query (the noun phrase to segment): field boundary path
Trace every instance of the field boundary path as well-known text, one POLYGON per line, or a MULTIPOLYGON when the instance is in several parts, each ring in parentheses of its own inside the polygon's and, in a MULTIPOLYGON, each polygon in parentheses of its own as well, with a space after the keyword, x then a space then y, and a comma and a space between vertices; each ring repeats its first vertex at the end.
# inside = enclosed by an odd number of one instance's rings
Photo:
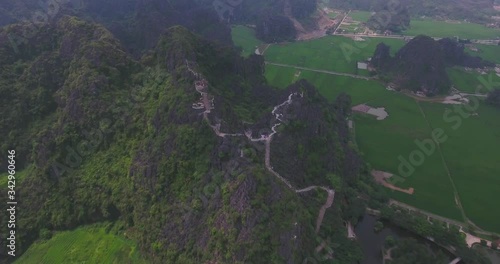
POLYGON ((338 72, 325 70, 317 69, 310 68, 293 65, 285 64, 270 62, 266 61, 265 64, 282 67, 293 68, 301 70, 311 71, 314 72, 323 73, 333 75, 350 77, 359 79, 368 80, 373 80, 376 78, 371 77, 367 77, 353 74, 345 73, 338 72))
MULTIPOLYGON (((466 214, 463 208, 457 188, 447 164, 444 156, 442 152, 441 147, 439 142, 437 142, 437 148, 439 152, 444 167, 446 171, 447 176, 451 183, 453 188, 454 196, 456 204, 460 211, 462 216, 463 220, 467 222, 470 222, 466 215, 466 214)), ((417 105, 418 105, 419 109, 425 120, 431 132, 432 130, 433 132, 433 128, 430 122, 427 118, 420 104, 416 99, 415 101, 417 105)))
POLYGON ((303 94, 291 93, 286 101, 281 104, 274 107, 272 113, 277 121, 271 128, 272 132, 270 135, 263 135, 259 138, 252 138, 251 132, 229 134, 220 131, 220 124, 212 125, 207 115, 215 108, 213 97, 211 100, 208 91, 208 82, 198 73, 191 68, 190 64, 186 59, 186 65, 189 72, 193 74, 196 79, 194 86, 197 92, 201 94, 200 102, 193 104, 193 109, 204 109, 203 113, 204 119, 218 137, 234 136, 236 137, 245 136, 252 142, 264 142, 265 146, 265 166, 268 171, 275 176, 288 187, 288 188, 296 193, 303 193, 318 189, 326 191, 328 195, 324 205, 320 208, 316 222, 316 233, 318 233, 322 223, 326 209, 330 208, 333 203, 335 195, 335 190, 329 188, 324 186, 310 186, 303 189, 295 189, 290 182, 274 170, 271 164, 270 158, 271 150, 271 142, 274 135, 279 132, 275 129, 284 122, 281 118, 283 115, 279 111, 285 106, 291 104, 293 100, 293 96, 298 96, 303 97, 303 94))

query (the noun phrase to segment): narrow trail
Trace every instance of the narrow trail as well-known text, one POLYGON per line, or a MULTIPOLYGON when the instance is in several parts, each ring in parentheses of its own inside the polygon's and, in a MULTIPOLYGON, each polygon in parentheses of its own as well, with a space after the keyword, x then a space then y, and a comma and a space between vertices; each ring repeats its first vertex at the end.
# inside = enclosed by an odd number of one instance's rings
POLYGON ((281 125, 283 121, 280 117, 284 116, 278 112, 285 106, 291 104, 293 100, 293 96, 298 96, 303 97, 303 94, 291 93, 286 101, 281 104, 274 107, 272 113, 277 121, 271 128, 272 133, 268 135, 263 135, 259 138, 252 138, 250 130, 244 133, 224 133, 220 131, 220 124, 213 125, 211 124, 208 116, 215 107, 213 97, 211 100, 207 91, 208 87, 207 81, 198 73, 191 68, 188 61, 186 60, 187 69, 196 77, 195 88, 201 95, 200 102, 193 104, 193 109, 204 109, 203 115, 205 120, 213 130, 216 135, 223 138, 227 136, 245 136, 252 142, 264 142, 265 146, 265 166, 267 170, 285 184, 288 188, 296 193, 303 193, 318 189, 326 191, 328 195, 324 205, 320 208, 316 223, 316 233, 319 232, 326 210, 331 207, 334 201, 335 193, 336 191, 323 186, 311 186, 301 189, 294 188, 292 184, 273 169, 270 158, 271 154, 271 142, 274 135, 278 133, 276 128, 281 125))

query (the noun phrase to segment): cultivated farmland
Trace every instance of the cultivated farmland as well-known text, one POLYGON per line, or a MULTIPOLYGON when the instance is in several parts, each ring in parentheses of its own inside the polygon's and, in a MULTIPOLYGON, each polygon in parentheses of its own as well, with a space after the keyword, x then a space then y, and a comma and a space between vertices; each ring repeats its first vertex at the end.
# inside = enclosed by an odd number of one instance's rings
MULTIPOLYGON (((455 130, 449 127, 454 124, 450 119, 457 118, 454 111, 461 106, 421 101, 401 93, 387 90, 379 80, 364 80, 357 76, 367 75, 356 70, 356 61, 364 60, 372 55, 377 44, 382 41, 391 46, 393 55, 405 42, 397 39, 374 38, 365 42, 358 42, 348 38, 337 36, 329 36, 315 40, 271 46, 266 53, 265 58, 268 62, 284 64, 289 66, 266 65, 266 77, 269 84, 282 88, 300 79, 306 79, 316 86, 322 95, 332 101, 342 92, 350 94, 354 105, 363 103, 375 108, 384 107, 390 116, 383 120, 377 120, 372 116, 360 113, 354 113, 356 140, 365 160, 369 163, 373 169, 385 171, 401 176, 399 169, 402 162, 400 157, 408 161, 412 152, 421 151, 415 140, 421 142, 432 138, 432 132, 437 128, 443 130, 447 140, 434 148, 430 154, 425 153, 423 163, 415 168, 403 181, 394 181, 395 185, 404 189, 415 188, 414 195, 395 191, 391 192, 392 198, 445 217, 465 222, 469 220, 483 229, 495 232, 500 232, 496 219, 500 216, 500 212, 497 208, 496 197, 500 183, 499 151, 500 147, 500 110, 487 106, 481 101, 477 114, 463 118, 461 126, 455 130), (333 72, 330 74, 295 68, 294 66, 333 72), (336 73, 347 73, 353 76, 340 76, 336 73)), ((494 83, 500 81, 499 77, 492 73, 485 75, 457 67, 446 70, 455 87, 464 92, 474 93, 477 86, 483 84, 479 78, 491 79, 494 83)), ((496 61, 496 47, 479 45, 483 52, 482 57, 496 61)))
POLYGON ((403 33, 404 35, 415 36, 423 34, 434 37, 450 37, 457 36, 461 38, 470 39, 494 39, 500 37, 500 30, 498 29, 488 28, 485 26, 473 23, 459 22, 454 23, 442 21, 428 20, 411 20, 410 24, 410 28, 403 33))
POLYGON ((349 15, 354 21, 367 22, 373 13, 366 11, 352 11, 349 15))
POLYGON ((104 232, 106 228, 98 226, 89 226, 70 231, 59 232, 47 241, 39 241, 32 245, 15 263, 31 263, 35 264, 44 263, 96 263, 114 263, 118 264, 125 263, 147 263, 140 256, 134 243, 121 237, 104 232))
POLYGON ((255 53, 256 47, 264 43, 255 37, 255 29, 240 25, 239 25, 237 26, 233 26, 231 30, 232 30, 232 37, 233 41, 237 47, 242 47, 242 56, 247 57, 250 55, 255 53))
POLYGON ((338 36, 328 36, 320 39, 279 45, 273 45, 266 51, 265 56, 266 61, 324 70, 346 73, 356 73, 357 69, 356 61, 363 61, 372 56, 377 45, 382 42, 392 47, 391 51, 394 53, 406 43, 402 40, 398 39, 368 38, 364 41, 355 41, 349 38, 338 36))
POLYGON ((478 89, 478 86, 484 86, 480 80, 483 79, 489 80, 490 78, 494 82, 500 83, 500 78, 495 74, 491 72, 485 75, 482 75, 476 72, 467 72, 462 69, 458 68, 450 68, 446 70, 453 84, 458 90, 469 93, 476 93, 476 89, 478 89))
POLYGON ((467 49, 468 53, 474 56, 478 56, 486 60, 488 60, 497 64, 500 64, 500 46, 498 45, 491 45, 477 44, 473 44, 478 48, 478 52, 474 52, 467 49))

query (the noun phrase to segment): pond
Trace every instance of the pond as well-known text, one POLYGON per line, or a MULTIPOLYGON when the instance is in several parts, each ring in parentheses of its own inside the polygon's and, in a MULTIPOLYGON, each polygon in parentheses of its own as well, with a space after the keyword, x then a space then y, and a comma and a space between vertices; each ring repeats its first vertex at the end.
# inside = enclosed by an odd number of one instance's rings
MULTIPOLYGON (((386 237, 391 236, 397 239, 400 238, 413 238, 430 246, 434 250, 440 250, 440 247, 433 243, 406 230, 389 224, 385 224, 383 229, 379 232, 374 232, 374 226, 377 221, 377 218, 369 214, 365 214, 362 220, 357 225, 355 228, 355 232, 364 254, 364 258, 361 264, 383 264, 381 249, 383 247, 386 237)), ((441 250, 450 257, 450 261, 454 259, 453 255, 446 251, 441 250)))

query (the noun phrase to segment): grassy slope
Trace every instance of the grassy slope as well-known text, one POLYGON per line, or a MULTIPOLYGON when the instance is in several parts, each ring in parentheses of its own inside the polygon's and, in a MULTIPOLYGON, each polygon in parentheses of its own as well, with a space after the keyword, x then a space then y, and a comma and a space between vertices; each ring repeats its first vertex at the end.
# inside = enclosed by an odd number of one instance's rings
POLYGON ((59 232, 47 241, 42 242, 38 242, 32 245, 26 253, 21 256, 15 263, 48 263, 52 264, 63 263, 115 263, 119 264, 124 263, 147 263, 140 256, 133 242, 118 236, 106 233, 104 227, 94 226, 82 227, 72 231, 59 232))
POLYGON ((412 20, 410 24, 410 28, 402 34, 413 36, 423 34, 428 35, 434 37, 443 37, 458 36, 462 38, 471 39, 493 39, 500 36, 500 30, 496 29, 488 28, 482 25, 471 23, 448 23, 443 21, 421 20, 412 20))
POLYGON ((255 33, 254 29, 245 26, 239 25, 232 27, 232 38, 235 45, 242 48, 243 49, 242 54, 242 55, 246 57, 254 53, 256 48, 256 47, 264 43, 255 37, 255 33))
POLYGON ((370 38, 363 42, 356 42, 352 39, 339 36, 328 36, 319 39, 280 45, 273 45, 266 51, 265 55, 266 61, 300 66, 318 69, 349 73, 356 73, 356 61, 365 60, 373 55, 373 53, 378 43, 383 42, 391 46, 394 53, 406 43, 402 40, 394 39, 370 38))

